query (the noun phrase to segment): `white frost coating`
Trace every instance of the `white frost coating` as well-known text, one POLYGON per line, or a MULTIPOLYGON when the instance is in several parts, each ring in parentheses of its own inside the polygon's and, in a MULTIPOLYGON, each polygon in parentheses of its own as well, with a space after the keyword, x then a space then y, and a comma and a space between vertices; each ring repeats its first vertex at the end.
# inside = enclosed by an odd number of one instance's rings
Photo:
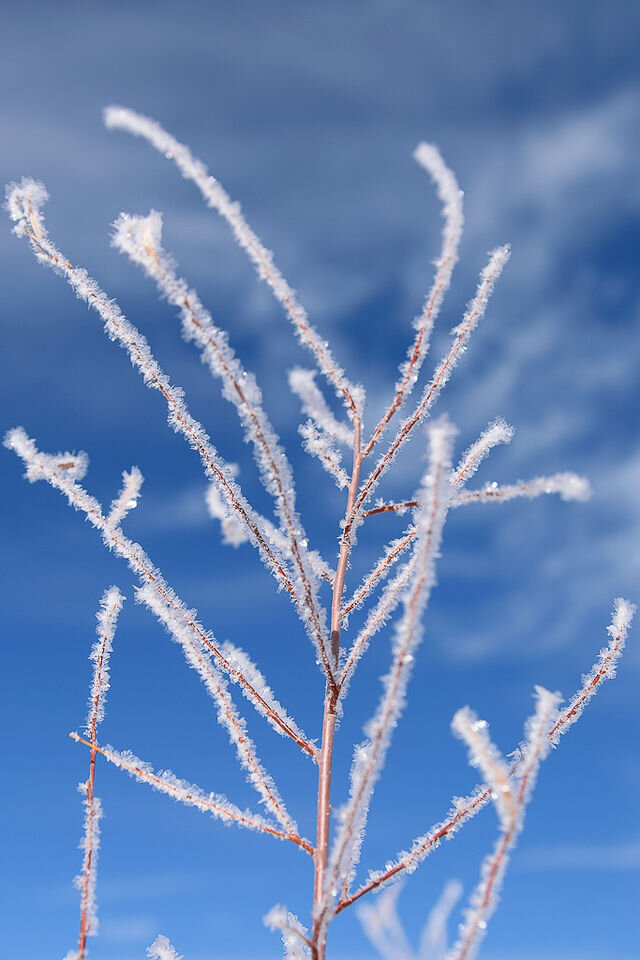
POLYGON ((275 833, 282 836, 275 826, 258 814, 242 810, 229 801, 224 795, 211 792, 207 793, 196 785, 177 777, 169 770, 154 771, 150 764, 142 760, 130 751, 119 751, 108 745, 99 750, 109 762, 126 772, 135 779, 148 785, 188 806, 192 806, 227 823, 233 823, 261 832, 275 833))
POLYGON ((395 629, 391 670, 383 679, 383 692, 375 714, 365 726, 366 740, 355 749, 351 772, 350 798, 337 815, 339 825, 331 856, 323 898, 318 915, 320 926, 326 929, 332 905, 343 886, 350 885, 359 855, 371 797, 389 746, 393 730, 403 709, 415 651, 422 637, 422 619, 435 579, 435 562, 438 555, 451 489, 449 478, 455 430, 444 416, 428 427, 429 451, 428 470, 424 477, 418 498, 423 506, 416 512, 416 569, 403 599, 404 612, 395 629))
POLYGON ((446 165, 436 145, 421 142, 413 153, 415 161, 428 172, 434 182, 441 203, 444 222, 442 234, 442 247, 432 288, 425 302, 424 308, 414 324, 417 329, 431 328, 437 316, 443 299, 449 287, 453 270, 458 259, 458 251, 464 225, 463 202, 463 194, 453 173, 446 165))
POLYGON ((416 382, 429 347, 432 330, 446 292, 449 288, 453 270, 458 260, 458 252, 464 221, 462 195, 454 174, 446 165, 436 146, 421 142, 414 152, 414 158, 429 174, 436 187, 442 206, 443 226, 440 256, 436 263, 436 273, 430 290, 426 298, 421 312, 413 323, 416 333, 413 343, 408 348, 406 361, 399 368, 400 377, 396 385, 393 401, 376 427, 366 448, 367 455, 381 437, 395 412, 400 409, 416 382))
MULTIPOLYGON (((49 240, 40 211, 35 205, 33 181, 24 181, 8 188, 9 208, 30 242, 36 258, 58 272, 68 281, 79 297, 87 302, 100 316, 110 339, 118 341, 127 352, 133 365, 139 369, 147 385, 163 394, 169 409, 168 423, 183 436, 200 457, 207 476, 215 482, 229 508, 245 526, 250 540, 259 551, 266 566, 279 581, 285 583, 295 602, 298 613, 318 653, 321 665, 328 676, 332 670, 331 656, 326 637, 326 617, 315 596, 315 577, 309 565, 298 552, 297 576, 289 580, 284 559, 269 541, 260 524, 260 518, 247 502, 228 465, 219 455, 202 425, 191 416, 184 402, 182 389, 173 386, 156 361, 144 336, 124 317, 116 303, 108 298, 95 281, 82 269, 74 268, 49 240)), ((292 542, 292 555, 296 552, 292 542)))
POLYGON ((311 954, 308 944, 307 930, 300 922, 297 916, 289 912, 282 905, 275 905, 263 918, 264 925, 271 930, 281 932, 284 949, 284 960, 310 960, 311 954))
MULTIPOLYGON (((456 797, 444 819, 413 841, 410 850, 400 851, 394 859, 388 861, 384 870, 370 871, 364 890, 377 889, 395 880, 402 872, 411 873, 416 869, 420 862, 438 847, 443 839, 450 839, 464 823, 472 818, 491 801, 491 789, 485 784, 481 784, 465 797, 456 797)), ((635 607, 626 600, 619 598, 615 601, 613 622, 608 630, 613 635, 610 643, 601 651, 599 659, 584 677, 582 684, 567 706, 561 712, 549 733, 550 743, 555 746, 560 738, 579 717, 585 705, 600 687, 600 681, 614 676, 617 663, 620 656, 635 607)), ((524 758, 522 745, 517 752, 517 757, 510 766, 510 776, 515 776, 521 769, 524 758)))
POLYGON ((27 235, 37 260, 53 268, 67 280, 78 296, 97 312, 104 324, 105 330, 110 339, 118 342, 127 352, 133 365, 138 368, 148 386, 159 391, 165 397, 169 410, 168 421, 175 431, 182 434, 193 449, 198 452, 207 475, 218 484, 222 496, 246 527, 252 543, 258 548, 267 567, 278 577, 282 566, 280 560, 267 545, 254 513, 241 491, 226 463, 218 454, 202 425, 191 416, 184 402, 182 389, 172 385, 153 356, 146 338, 125 318, 116 304, 83 269, 73 267, 68 260, 49 240, 41 213, 35 205, 32 181, 25 180, 8 188, 9 208, 23 235, 27 235))
POLYGON ((465 741, 469 749, 469 763, 481 772, 492 792, 494 800, 502 825, 508 822, 513 813, 514 798, 510 782, 510 771, 507 762, 490 739, 487 722, 479 719, 468 706, 457 711, 451 723, 453 732, 461 739, 465 741))
POLYGON ((117 527, 131 510, 136 508, 140 495, 142 484, 144 479, 138 467, 133 466, 130 471, 123 471, 123 484, 120 494, 112 501, 106 522, 109 528, 117 527))
POLYGON ((599 657, 589 672, 582 676, 582 685, 562 713, 560 720, 553 729, 551 739, 554 746, 558 743, 560 736, 574 723, 578 720, 588 702, 595 694, 603 681, 615 677, 617 665, 624 648, 629 627, 636 611, 636 606, 623 598, 617 598, 614 602, 612 621, 607 630, 611 637, 609 644, 600 651, 599 657))
POLYGON ((228 507, 222 498, 216 484, 211 482, 205 494, 205 499, 209 514, 212 518, 220 521, 223 543, 237 548, 242 544, 250 541, 246 528, 233 513, 230 513, 228 507))
POLYGON ((315 382, 315 371, 302 368, 294 368, 288 372, 288 378, 290 389, 300 399, 303 412, 314 421, 317 427, 342 444, 349 447, 353 447, 353 431, 346 423, 338 421, 329 408, 322 393, 315 382))
POLYGON ((106 694, 110 685, 109 661, 112 650, 112 644, 118 617, 123 605, 124 598, 117 587, 113 586, 105 591, 97 617, 98 624, 97 628, 98 638, 91 650, 90 657, 94 667, 89 699, 89 710, 86 723, 86 732, 89 737, 95 737, 97 727, 104 717, 106 694))
POLYGON ((339 395, 343 397, 350 414, 355 412, 357 399, 353 396, 354 388, 347 379, 343 371, 336 363, 326 342, 322 340, 311 324, 304 309, 297 299, 295 293, 275 265, 271 252, 267 250, 245 220, 239 204, 231 199, 219 182, 209 174, 205 165, 193 156, 190 150, 164 130, 156 121, 125 108, 110 105, 104 112, 104 122, 108 129, 120 129, 144 138, 158 151, 174 161, 184 177, 195 183, 208 205, 219 213, 228 223, 238 244, 245 250, 261 278, 265 280, 293 323, 301 343, 312 352, 321 370, 339 395))
MULTIPOLYGON (((415 528, 411 524, 401 537, 394 539, 386 546, 383 554, 374 566, 372 570, 364 579, 361 585, 343 607, 343 622, 350 612, 361 605, 378 581, 385 580, 391 569, 402 554, 410 545, 415 538, 415 528)), ((400 513, 405 511, 395 511, 400 513)))
POLYGON ((78 791, 84 795, 85 816, 83 836, 78 848, 83 851, 83 871, 74 878, 74 886, 80 891, 81 899, 81 912, 83 920, 85 936, 95 936, 98 932, 98 919, 96 894, 97 882, 97 872, 100 843, 100 821, 103 815, 100 798, 88 794, 87 782, 83 782, 78 785, 78 791))
POLYGON ((489 262, 482 272, 475 296, 470 302, 460 324, 451 331, 454 340, 449 350, 439 363, 432 379, 425 389, 421 399, 412 414, 403 421, 388 450, 379 458, 378 462, 363 485, 355 507, 359 510, 363 504, 374 491, 382 475, 394 460, 400 448, 415 428, 430 412, 441 391, 448 381, 462 353, 466 350, 468 341, 483 315, 494 287, 510 256, 510 247, 506 245, 495 250, 491 253, 489 262))
POLYGON ((495 482, 487 484, 484 488, 476 490, 464 490, 454 494, 451 505, 455 507, 464 505, 474 502, 483 502, 494 501, 503 502, 522 497, 532 499, 545 494, 559 494, 564 501, 587 501, 591 495, 591 488, 589 482, 585 477, 569 472, 565 472, 546 477, 539 477, 528 481, 507 485, 500 485, 495 482))
MULTIPOLYGON (((212 518, 220 521, 224 543, 234 547, 238 547, 249 540, 246 530, 228 510, 221 498, 215 484, 211 484, 205 494, 205 498, 209 513, 212 518)), ((289 541, 282 531, 262 515, 260 520, 263 531, 268 541, 288 559, 291 559, 291 549, 289 541)), ((307 555, 308 562, 316 577, 333 582, 335 572, 320 555, 317 551, 308 550, 307 555)))
POLYGON ((358 663, 368 648, 371 639, 389 620, 400 601, 418 566, 418 555, 414 552, 410 560, 404 564, 393 579, 386 586, 375 606, 370 610, 364 625, 354 640, 347 656, 339 678, 340 694, 341 701, 347 696, 351 678, 358 663))
MULTIPOLYGON (((252 687, 269 706, 272 712, 280 718, 283 725, 296 734, 300 739, 305 741, 314 747, 314 759, 317 759, 317 750, 314 745, 293 719, 287 713, 275 697, 266 679, 262 673, 245 652, 226 640, 220 647, 221 653, 237 674, 246 678, 252 687)), ((284 735, 284 731, 281 726, 274 724, 269 715, 265 713, 265 718, 279 734, 284 735)))
MULTIPOLYGON (((253 374, 247 372, 230 345, 227 333, 216 325, 195 291, 177 274, 174 259, 162 247, 162 215, 153 210, 148 217, 121 215, 114 225, 113 245, 121 252, 125 253, 155 281, 161 294, 180 311, 184 337, 197 345, 213 376, 221 380, 223 396, 235 407, 244 430, 246 440, 252 444, 263 485, 275 501, 278 518, 287 542, 287 551, 305 587, 304 595, 297 597, 298 605, 308 601, 315 610, 314 619, 321 623, 313 565, 309 560, 306 535, 296 510, 294 480, 290 464, 264 409, 261 392, 253 374)), ((227 508, 222 525, 226 542, 236 546, 247 538, 242 526, 227 508)))
POLYGON ((7 433, 3 444, 20 456, 26 466, 26 476, 32 482, 43 478, 66 496, 71 506, 82 512, 93 526, 101 532, 105 545, 127 561, 134 574, 155 593, 160 604, 169 604, 182 621, 185 628, 192 636, 195 645, 203 645, 217 657, 220 668, 235 682, 240 684, 242 692, 257 710, 266 717, 274 727, 296 739, 296 735, 281 727, 277 713, 269 712, 270 705, 262 701, 249 682, 235 670, 219 653, 213 643, 213 639, 189 612, 184 603, 166 582, 161 573, 153 564, 140 545, 126 537, 120 528, 108 529, 100 504, 75 481, 69 478, 67 471, 58 467, 58 457, 41 453, 22 428, 15 428, 7 433))
POLYGON ((464 484, 474 475, 483 459, 487 456, 491 449, 497 445, 510 443, 514 433, 514 428, 501 418, 496 418, 481 435, 463 454, 458 465, 451 475, 452 484, 464 484))
POLYGON ((508 863, 510 850, 514 847, 523 825, 525 808, 534 786, 540 764, 551 748, 550 733, 558 717, 559 696, 537 685, 536 690, 536 709, 525 725, 525 738, 521 748, 523 760, 515 775, 507 778, 506 784, 502 784, 502 768, 507 765, 484 732, 473 728, 479 723, 467 709, 455 715, 461 719, 454 721, 454 730, 468 743, 473 763, 484 769, 492 789, 492 798, 496 804, 500 820, 500 834, 493 852, 486 857, 481 870, 481 879, 471 895, 457 942, 447 954, 446 960, 470 960, 476 953, 496 906, 508 863), (479 747, 478 739, 483 741, 479 747))
POLYGON ((303 441, 303 447, 311 456, 315 456, 320 462, 324 468, 333 478, 340 490, 349 485, 349 478, 346 471, 341 465, 341 454, 335 447, 331 439, 325 432, 318 429, 312 420, 309 420, 298 428, 303 441))
MULTIPOLYGON (((260 795, 264 804, 288 832, 297 834, 297 826, 288 813, 273 780, 263 767, 258 757, 255 745, 248 736, 245 720, 237 711, 228 691, 226 680, 221 671, 212 659, 210 652, 204 644, 195 642, 193 632, 186 628, 178 612, 161 600, 150 585, 136 590, 137 599, 148 607, 165 626, 174 640, 181 645, 188 663, 199 674, 216 705, 219 723, 227 729, 231 741, 235 746, 240 764, 246 770, 248 779, 260 795)), ((190 612, 190 619, 195 620, 195 612, 190 612)))
POLYGON ((179 955, 166 936, 159 935, 147 949, 146 953, 149 960, 183 960, 182 955, 179 955))

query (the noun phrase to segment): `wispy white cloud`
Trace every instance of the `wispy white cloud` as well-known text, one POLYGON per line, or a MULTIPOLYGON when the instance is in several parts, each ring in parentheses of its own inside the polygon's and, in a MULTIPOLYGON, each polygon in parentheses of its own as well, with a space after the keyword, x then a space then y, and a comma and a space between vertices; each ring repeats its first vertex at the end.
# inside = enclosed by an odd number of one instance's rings
POLYGON ((613 844, 606 845, 584 844, 570 844, 541 847, 534 849, 522 849, 519 869, 530 870, 560 870, 633 871, 640 870, 640 839, 630 839, 613 844))

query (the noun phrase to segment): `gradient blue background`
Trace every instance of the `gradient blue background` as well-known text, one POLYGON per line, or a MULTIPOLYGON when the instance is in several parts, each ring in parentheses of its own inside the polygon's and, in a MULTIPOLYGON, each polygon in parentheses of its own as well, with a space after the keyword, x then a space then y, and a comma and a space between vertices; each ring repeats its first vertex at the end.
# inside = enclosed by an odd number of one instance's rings
MULTIPOLYGON (((509 239, 514 254, 480 329, 439 406, 459 424, 462 449, 498 414, 516 426, 516 438, 485 465, 478 483, 570 469, 588 474, 596 492, 587 506, 549 499, 461 510, 452 515, 410 695, 372 811, 362 868, 376 868, 445 813, 451 797, 477 782, 448 726, 455 709, 467 702, 490 721, 494 738, 506 752, 517 743, 536 682, 571 695, 603 643, 614 595, 638 599, 640 504, 639 402, 640 10, 635 0, 546 2, 371 0, 367 2, 26 2, 4 6, 0 36, 2 178, 42 177, 53 196, 47 211, 51 232, 70 259, 87 267, 138 325, 227 458, 240 464, 247 495, 268 509, 233 414, 146 279, 108 247, 109 224, 122 211, 165 210, 167 243, 263 387, 266 403, 297 470, 301 509, 313 542, 331 557, 343 499, 299 449, 297 403, 287 395, 284 370, 308 362, 276 304, 219 222, 168 162, 137 140, 103 131, 99 110, 114 101, 153 115, 201 155, 237 199, 352 377, 366 384, 373 413, 387 401, 438 251, 440 219, 434 192, 410 154, 421 138, 438 143, 465 190, 467 223, 461 261, 443 311, 426 377, 471 294, 488 249, 509 239)), ((319 734, 322 683, 311 649, 284 595, 278 595, 250 548, 224 549, 204 507, 201 465, 164 423, 164 408, 61 280, 39 266, 7 227, 2 231, 2 430, 21 423, 45 450, 86 449, 92 460, 87 487, 108 503, 132 462, 146 474, 143 500, 125 525, 217 635, 246 647, 310 735, 319 734)), ((95 609, 104 587, 115 582, 132 598, 131 575, 51 488, 26 485, 14 456, 3 450, 3 789, 2 955, 13 960, 54 960, 75 946, 79 906, 70 881, 78 869, 82 810, 74 785, 86 776, 87 755, 66 736, 84 720, 95 609)), ((638 638, 636 629, 615 684, 609 682, 545 765, 482 956, 488 960, 637 960, 640 769, 638 750, 638 638)), ((159 931, 168 935, 188 960, 245 960, 280 956, 280 945, 259 919, 278 900, 306 919, 311 864, 293 848, 227 828, 148 790, 101 763, 96 785, 105 807, 99 886, 101 933, 90 949, 94 960, 135 960, 159 931)), ((151 616, 128 599, 118 633, 103 738, 240 803, 256 806, 200 683, 151 616)), ((447 877, 460 876, 468 893, 495 834, 495 815, 488 810, 422 866, 401 895, 400 909, 413 941, 447 877)), ((374 705, 389 656, 388 633, 378 636, 353 685, 337 747, 335 803, 344 800, 351 749, 374 705)), ((314 768, 249 712, 250 727, 304 832, 313 835, 314 768)), ((354 915, 344 914, 331 935, 333 960, 372 958, 354 915)), ((368 568, 400 523, 380 516, 363 532, 352 584, 368 568)), ((416 440, 384 491, 389 496, 411 495, 421 470, 422 444, 416 440)))

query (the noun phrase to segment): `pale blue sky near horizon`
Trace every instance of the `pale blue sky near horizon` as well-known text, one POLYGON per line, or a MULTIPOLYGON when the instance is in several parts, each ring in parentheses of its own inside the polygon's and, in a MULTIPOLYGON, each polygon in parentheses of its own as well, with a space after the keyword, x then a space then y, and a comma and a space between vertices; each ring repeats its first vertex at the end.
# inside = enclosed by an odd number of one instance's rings
MULTIPOLYGON (((52 195, 45 211, 52 236, 73 262, 85 266, 138 326, 227 459, 239 463, 241 482, 261 510, 269 508, 233 414, 151 284, 109 246, 110 225, 120 212, 164 211, 166 243, 257 379, 297 474, 301 514, 313 541, 329 558, 335 549, 342 496, 298 446, 299 409, 286 387, 285 370, 309 363, 280 310, 219 221, 169 163, 140 141, 103 130, 101 110, 116 102, 153 116, 193 148, 239 202, 350 375, 367 387, 372 422, 389 397, 439 250, 440 213, 433 189, 410 155, 421 139, 437 143, 465 190, 466 234, 423 377, 428 376, 471 295, 489 249, 510 241, 513 255, 472 343, 439 405, 459 426, 458 453, 497 415, 515 425, 515 438, 482 467, 477 484, 572 470, 588 475, 595 492, 587 504, 565 504, 557 498, 464 508, 451 516, 409 696, 372 809, 360 875, 378 867, 445 814, 452 798, 477 782, 448 726, 454 711, 467 703, 488 721, 505 753, 518 743, 536 682, 570 696, 604 644, 614 596, 640 601, 639 295, 640 213, 640 7, 634 2, 509 3, 505 0, 290 2, 25 2, 4 8, 0 46, 0 166, 4 182, 34 175, 52 195)), ((122 561, 106 553, 93 530, 47 486, 27 484, 13 455, 2 450, 3 718, 3 955, 14 960, 60 959, 76 942, 81 800, 74 787, 86 774, 86 755, 66 735, 84 722, 95 611, 105 586, 116 582, 127 596, 116 640, 103 739, 244 805, 257 808, 204 691, 164 632, 134 600, 132 578, 122 561)), ((310 645, 286 601, 248 548, 224 548, 204 505, 205 482, 195 457, 166 426, 164 409, 64 282, 40 266, 7 225, 0 232, 3 283, 2 432, 20 423, 46 450, 85 449, 91 456, 87 487, 107 504, 132 462, 146 475, 141 503, 125 524, 215 635, 247 648, 310 736, 319 735, 321 682, 310 645)), ((637 915, 640 862, 639 632, 636 624, 616 680, 606 685, 545 764, 481 956, 486 960, 639 960, 637 915)), ((187 960, 245 960, 281 956, 279 940, 260 919, 278 901, 308 922, 311 866, 295 849, 220 825, 138 785, 103 763, 96 776, 105 811, 98 889, 101 929, 90 950, 93 960, 138 959, 158 933, 167 934, 187 960)), ((495 814, 488 810, 423 864, 402 890, 399 907, 413 942, 448 877, 460 877, 468 895, 496 832, 495 814)), ((389 654, 390 629, 376 638, 350 693, 337 747, 335 805, 345 800, 351 748, 374 707, 389 654)), ((250 715, 249 727, 305 834, 313 833, 314 769, 250 715)), ((356 918, 344 912, 330 937, 333 960, 373 960, 356 918)), ((385 516, 372 519, 350 574, 354 585, 401 526, 385 516)), ((424 443, 415 440, 380 495, 410 497, 420 477, 424 443)))

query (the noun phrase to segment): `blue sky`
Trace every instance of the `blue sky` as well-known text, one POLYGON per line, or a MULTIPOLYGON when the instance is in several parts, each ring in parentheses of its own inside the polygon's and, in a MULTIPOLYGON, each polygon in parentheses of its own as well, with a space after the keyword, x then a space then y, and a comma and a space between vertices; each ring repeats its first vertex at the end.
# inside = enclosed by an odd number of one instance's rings
MULTIPOLYGON (((640 13, 637 3, 382 0, 312 3, 25 2, 4 11, 0 50, 3 181, 34 175, 47 183, 50 232, 72 261, 86 266, 142 330, 227 459, 240 463, 243 486, 261 510, 267 507, 232 412, 146 280, 109 246, 109 225, 121 211, 164 210, 166 242, 258 380, 297 473, 300 507, 311 538, 329 556, 335 547, 342 499, 298 447, 298 406, 286 392, 284 370, 307 362, 281 312, 220 223, 167 162, 136 140, 103 130, 99 113, 107 103, 121 103, 156 117, 205 160, 244 209, 352 378, 366 384, 373 416, 387 401, 438 251, 440 216, 433 190, 410 156, 420 139, 437 143, 465 191, 467 225, 458 268, 433 342, 438 358, 473 289, 488 249, 509 240, 514 252, 481 326, 439 406, 458 424, 462 449, 498 414, 517 428, 511 446, 496 451, 477 479, 507 481, 567 469, 587 474, 595 490, 588 505, 548 500, 461 509, 450 520, 410 695, 372 811, 362 870, 377 867, 444 814, 452 797, 477 782, 448 726, 455 709, 468 703, 490 722, 495 741, 507 752, 518 741, 535 682, 571 695, 602 644, 615 595, 638 601, 640 512, 639 381, 640 74, 637 65, 640 13)), ((160 627, 133 601, 131 576, 52 489, 26 485, 11 453, 2 453, 4 632, 2 680, 5 845, 3 950, 13 960, 60 958, 75 943, 81 807, 74 785, 86 776, 86 755, 66 737, 84 718, 95 610, 105 586, 116 582, 128 597, 116 640, 104 739, 244 804, 254 804, 204 692, 160 627)), ((146 477, 142 503, 125 527, 218 636, 248 648, 308 733, 319 733, 321 682, 310 646, 290 609, 248 548, 224 549, 204 506, 200 464, 166 426, 163 408, 63 281, 41 268, 7 227, 0 235, 3 270, 2 430, 21 423, 45 450, 85 449, 92 460, 86 484, 104 502, 112 499, 123 469, 137 463, 146 477)), ((608 683, 544 768, 482 956, 489 960, 637 960, 637 895, 640 860, 638 710, 640 663, 636 629, 615 683, 608 683)), ((312 879, 306 858, 260 837, 239 834, 99 766, 96 787, 106 807, 99 884, 101 935, 90 948, 94 960, 135 960, 159 931, 171 937, 187 960, 238 960, 279 956, 279 944, 259 919, 278 900, 305 918, 312 879)), ((399 906, 413 939, 447 879, 457 875, 469 893, 495 833, 495 815, 488 810, 409 879, 399 906)), ((351 749, 374 705, 388 658, 388 634, 379 634, 354 683, 337 747, 336 804, 344 798, 351 749)), ((251 729, 305 833, 313 833, 314 770, 251 717, 251 729)), ((331 935, 334 960, 365 960, 373 955, 354 916, 343 915, 331 935)), ((354 582, 400 527, 381 516, 361 540, 354 582)), ((383 494, 411 496, 421 472, 422 444, 414 442, 383 494)))

